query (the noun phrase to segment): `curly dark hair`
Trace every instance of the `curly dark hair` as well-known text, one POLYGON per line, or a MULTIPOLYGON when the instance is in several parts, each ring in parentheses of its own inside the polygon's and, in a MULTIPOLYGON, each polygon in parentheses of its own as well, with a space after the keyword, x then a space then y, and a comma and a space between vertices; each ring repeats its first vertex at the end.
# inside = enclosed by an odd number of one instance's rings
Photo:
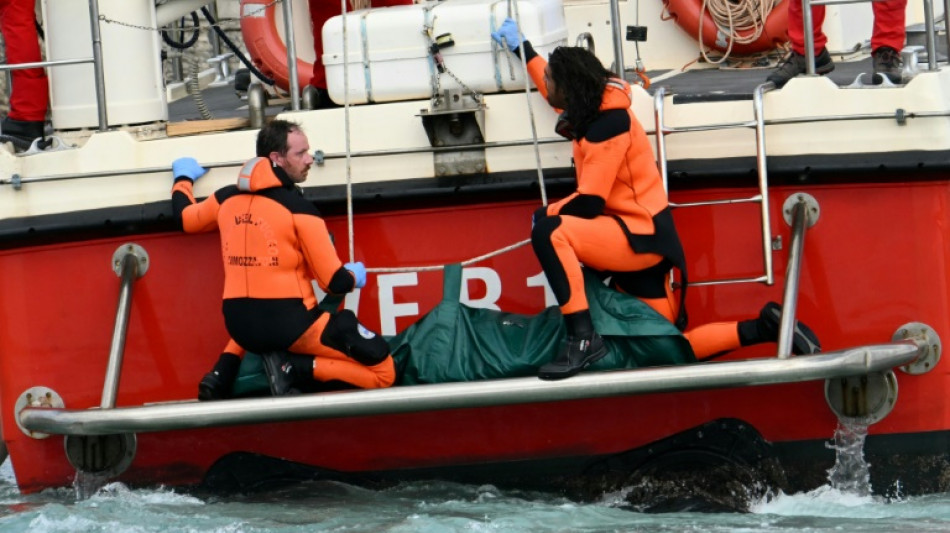
POLYGON ((279 119, 275 119, 264 125, 259 132, 256 143, 256 156, 268 158, 271 152, 277 152, 285 156, 288 149, 287 139, 289 134, 294 131, 302 131, 300 125, 294 122, 279 119))
POLYGON ((567 104, 566 111, 571 123, 576 131, 583 132, 598 115, 607 79, 616 76, 605 68, 597 57, 584 48, 559 46, 550 54, 549 61, 551 76, 558 88, 564 96, 567 104))

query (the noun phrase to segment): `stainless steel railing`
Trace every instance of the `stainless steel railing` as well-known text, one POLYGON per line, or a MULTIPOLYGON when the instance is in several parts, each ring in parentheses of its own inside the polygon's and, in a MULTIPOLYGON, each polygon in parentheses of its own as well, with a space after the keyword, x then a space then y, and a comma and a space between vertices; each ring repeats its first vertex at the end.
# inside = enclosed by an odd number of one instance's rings
POLYGON ((666 135, 675 133, 709 131, 726 129, 751 128, 755 130, 756 142, 756 156, 758 176, 758 194, 750 197, 736 198, 685 203, 670 203, 671 207, 677 208, 716 205, 725 205, 745 203, 758 203, 760 207, 760 224, 762 240, 763 275, 741 278, 690 281, 690 285, 696 286, 735 283, 759 282, 770 285, 774 282, 771 243, 772 239, 770 222, 768 188, 768 177, 766 160, 765 141, 764 93, 774 88, 774 84, 766 83, 756 87, 753 96, 753 119, 749 121, 732 122, 684 127, 670 127, 665 125, 664 111, 666 92, 664 87, 657 87, 654 94, 654 108, 657 160, 665 190, 668 190, 668 169, 666 143, 666 135))

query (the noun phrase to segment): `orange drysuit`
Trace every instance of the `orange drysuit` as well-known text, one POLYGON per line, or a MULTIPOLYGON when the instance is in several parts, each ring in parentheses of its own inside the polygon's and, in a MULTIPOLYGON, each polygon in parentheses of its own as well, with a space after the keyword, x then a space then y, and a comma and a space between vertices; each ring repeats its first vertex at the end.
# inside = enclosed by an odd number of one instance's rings
POLYGON ((342 294, 355 289, 355 279, 338 258, 325 224, 315 206, 307 200, 282 169, 265 158, 255 158, 243 166, 236 185, 223 187, 202 202, 195 202, 191 178, 177 178, 173 187, 173 208, 185 231, 193 233, 219 230, 225 278, 223 301, 225 324, 232 339, 225 351, 242 357, 245 349, 260 353, 282 350, 313 355, 315 359, 313 375, 318 381, 340 380, 364 388, 388 387, 396 380, 394 366, 385 341, 360 326, 351 312, 345 311, 332 316, 319 310, 311 280, 315 279, 321 288, 330 294, 342 294))
MULTIPOLYGON (((685 286, 685 266, 684 255, 673 222, 667 198, 648 137, 630 109, 631 95, 629 84, 619 79, 610 79, 603 93, 599 115, 584 132, 574 132, 573 152, 577 178, 577 190, 569 196, 542 209, 535 215, 532 241, 537 255, 564 315, 588 309, 580 263, 596 270, 610 272, 617 287, 638 296, 682 329, 686 326, 683 305, 673 299, 666 274, 673 267, 679 268, 685 286)), ((522 48, 526 56, 529 73, 542 95, 547 97, 547 89, 543 79, 546 63, 526 41, 522 48)))

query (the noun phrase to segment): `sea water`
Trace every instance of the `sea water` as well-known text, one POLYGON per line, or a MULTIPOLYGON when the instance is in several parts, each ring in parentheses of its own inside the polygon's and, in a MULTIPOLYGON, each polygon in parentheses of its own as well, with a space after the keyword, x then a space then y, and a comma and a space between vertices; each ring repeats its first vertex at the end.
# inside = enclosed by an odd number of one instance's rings
POLYGON ((249 532, 623 532, 773 532, 790 531, 839 532, 950 531, 950 494, 889 499, 840 490, 828 485, 806 493, 780 494, 753 505, 750 513, 690 513, 644 514, 626 509, 622 493, 606 493, 596 502, 580 504, 551 494, 505 490, 489 485, 471 485, 442 482, 411 482, 376 491, 336 482, 313 482, 263 494, 221 497, 194 494, 171 488, 130 489, 120 483, 109 483, 86 499, 78 499, 75 489, 47 490, 37 494, 21 495, 16 487, 9 460, 0 467, 0 532, 213 532, 226 533, 249 532))

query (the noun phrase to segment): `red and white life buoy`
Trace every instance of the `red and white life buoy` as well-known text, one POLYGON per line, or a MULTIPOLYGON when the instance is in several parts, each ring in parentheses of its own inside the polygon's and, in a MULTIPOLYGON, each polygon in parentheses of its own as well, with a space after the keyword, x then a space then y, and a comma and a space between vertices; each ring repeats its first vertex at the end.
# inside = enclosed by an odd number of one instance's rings
MULTIPOLYGON (((288 91, 290 74, 287 64, 287 49, 282 37, 277 28, 275 13, 275 3, 271 0, 241 0, 241 15, 240 24, 244 43, 255 66, 264 74, 273 79, 278 87, 288 91)), ((314 65, 297 57, 298 84, 301 90, 308 85, 314 65)))
MULTIPOLYGON (((662 0, 670 17, 690 35, 694 38, 699 36, 700 15, 702 11, 702 42, 706 47, 722 52, 726 52, 730 46, 727 38, 717 27, 712 16, 707 11, 703 11, 703 0, 662 0)), ((773 49, 787 41, 787 0, 781 0, 772 9, 758 38, 748 43, 733 42, 731 50, 732 54, 743 55, 766 51, 773 49)), ((751 29, 746 35, 752 35, 751 29)))

